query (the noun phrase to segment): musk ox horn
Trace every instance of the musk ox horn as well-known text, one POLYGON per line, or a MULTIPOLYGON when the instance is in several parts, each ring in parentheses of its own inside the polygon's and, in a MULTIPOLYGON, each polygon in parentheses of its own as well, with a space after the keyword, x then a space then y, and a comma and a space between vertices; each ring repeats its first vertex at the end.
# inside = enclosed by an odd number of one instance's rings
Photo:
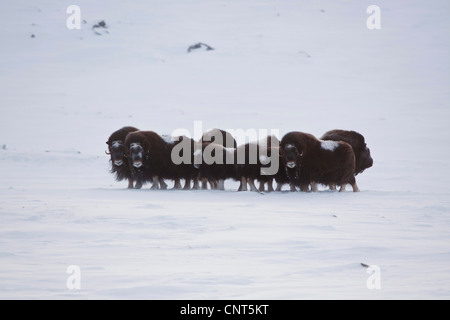
POLYGON ((112 153, 110 153, 105 150, 105 154, 110 155, 112 153))

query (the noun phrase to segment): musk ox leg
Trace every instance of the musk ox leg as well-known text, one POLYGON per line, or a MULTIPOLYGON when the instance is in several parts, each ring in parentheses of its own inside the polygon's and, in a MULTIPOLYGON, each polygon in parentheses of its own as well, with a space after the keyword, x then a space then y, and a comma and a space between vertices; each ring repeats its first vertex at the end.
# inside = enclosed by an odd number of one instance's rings
POLYGON ((339 192, 345 192, 346 186, 348 184, 344 183, 340 186, 339 192))
POLYGON ((251 178, 249 180, 248 178, 248 183, 250 187, 250 190, 256 192, 258 192, 258 190, 255 185, 254 180, 255 179, 251 178))
POLYGON ((158 181, 159 181, 159 185, 161 190, 166 190, 168 186, 162 178, 159 178, 158 181))
POLYGON ((240 185, 238 191, 247 191, 247 179, 244 177, 242 177, 240 183, 240 185))
POLYGON ((353 189, 353 192, 358 192, 360 191, 356 183, 356 179, 353 177, 353 178, 350 182, 351 185, 353 189))
POLYGON ((158 190, 159 188, 159 183, 158 178, 157 176, 153 176, 152 180, 152 184, 153 183, 151 188, 149 189, 154 190, 158 190))
POLYGON ((225 190, 224 183, 224 179, 220 179, 218 182, 218 186, 217 189, 220 190, 224 191, 225 190))
POLYGON ((210 184, 211 190, 217 190, 218 188, 218 184, 216 180, 211 179, 209 180, 208 180, 210 184))
POLYGON ((291 183, 290 186, 290 191, 292 192, 296 192, 296 188, 294 183, 291 183))
POLYGON ((277 181, 277 186, 276 190, 277 192, 281 192, 282 190, 283 183, 282 185, 282 183, 278 183, 277 181))
POLYGON ((135 185, 135 189, 141 189, 143 184, 142 185, 142 181, 139 179, 138 178, 135 185))
POLYGON ((194 181, 192 189, 195 190, 199 190, 200 188, 199 184, 199 180, 198 178, 194 178, 194 181))
POLYGON ((190 190, 191 188, 191 180, 192 179, 189 178, 185 179, 185 184, 183 190, 190 190))
POLYGON ((300 191, 304 192, 308 192, 309 190, 309 184, 302 183, 300 186, 300 191))
POLYGON ((265 183, 263 181, 259 181, 259 186, 258 191, 260 192, 264 192, 265 190, 265 183))
POLYGON ((128 178, 128 189, 133 189, 134 185, 133 184, 133 180, 130 178, 128 178))
POLYGON ((269 179, 268 182, 268 192, 274 192, 273 185, 273 179, 269 179))
POLYGON ((182 186, 180 182, 180 179, 175 179, 174 188, 172 189, 178 189, 176 190, 182 189, 182 186))
POLYGON ((311 190, 312 192, 316 192, 318 191, 318 187, 316 182, 312 182, 311 185, 311 190))
POLYGON ((330 190, 334 191, 338 189, 336 189, 336 185, 337 184, 333 183, 329 185, 330 190))
POLYGON ((206 190, 208 189, 207 184, 207 180, 208 182, 207 178, 203 178, 201 179, 202 185, 202 190, 206 190))

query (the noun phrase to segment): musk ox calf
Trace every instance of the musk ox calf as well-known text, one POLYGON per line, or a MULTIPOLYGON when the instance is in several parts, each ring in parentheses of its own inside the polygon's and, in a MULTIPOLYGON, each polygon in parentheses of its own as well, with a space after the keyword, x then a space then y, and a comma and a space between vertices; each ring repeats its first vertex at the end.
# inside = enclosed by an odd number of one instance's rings
MULTIPOLYGON (((149 181, 153 182, 152 189, 158 189, 158 182, 161 183, 162 179, 170 179, 175 181, 175 188, 180 189, 181 185, 179 180, 181 175, 180 170, 182 168, 177 166, 172 162, 171 155, 172 148, 176 145, 173 143, 169 143, 156 133, 152 131, 136 131, 128 134, 125 141, 125 145, 128 151, 129 165, 133 175, 136 180, 136 188, 142 187, 142 184, 149 181)), ((167 187, 164 182, 163 188, 167 187)))
POLYGON ((318 183, 327 185, 336 184, 341 186, 340 191, 345 191, 346 184, 351 184, 354 192, 359 191, 355 179, 355 156, 352 148, 348 143, 340 141, 328 141, 320 140, 310 134, 299 132, 290 132, 283 137, 280 146, 281 157, 286 170, 286 174, 289 179, 291 184, 299 186, 302 191, 307 191, 311 183, 312 191, 316 191, 316 184, 318 183))
POLYGON ((352 146, 353 151, 355 155, 356 166, 355 171, 355 176, 364 171, 364 170, 373 166, 373 160, 370 153, 370 149, 367 147, 364 136, 359 133, 354 131, 340 130, 332 130, 325 133, 321 138, 321 140, 325 140, 340 141, 346 142, 352 146))
POLYGON ((139 131, 136 127, 127 126, 129 127, 124 127, 112 133, 106 143, 108 146, 108 151, 106 154, 110 155, 111 167, 110 173, 115 174, 116 181, 128 180, 128 188, 133 188, 134 186, 133 176, 129 166, 128 158, 126 156, 126 148, 124 143, 127 135, 131 132, 139 131))

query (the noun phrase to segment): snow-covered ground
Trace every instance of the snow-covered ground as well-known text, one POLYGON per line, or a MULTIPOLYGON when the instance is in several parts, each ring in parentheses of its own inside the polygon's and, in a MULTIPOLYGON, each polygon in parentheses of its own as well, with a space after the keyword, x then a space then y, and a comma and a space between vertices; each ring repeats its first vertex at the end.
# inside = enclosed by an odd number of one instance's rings
POLYGON ((373 1, 216 0, 89 1, 25 0, 0 2, 0 299, 75 299, 79 298, 200 299, 450 299, 450 224, 449 157, 450 81, 448 1, 373 1), (228 129, 278 129, 281 135, 296 129, 320 136, 331 128, 353 129, 364 134, 376 163, 356 179, 362 192, 270 193, 235 192, 237 185, 227 180, 226 191, 174 191, 126 190, 126 182, 115 182, 110 174, 105 142, 111 133, 126 124, 167 134, 180 127, 194 133, 194 121, 202 121, 203 130, 213 127, 228 129), (66 8, 73 3, 81 8, 82 30, 68 30, 66 8), (373 3, 381 8, 381 30, 368 30, 366 8, 373 3), (81 289, 70 290, 66 284, 68 266, 80 266, 81 289), (216 50, 187 52, 188 46, 202 41, 216 50), (91 26, 104 19, 109 31, 97 36, 91 26), (381 289, 368 289, 367 280, 379 275, 381 289), (361 264, 379 266, 379 273, 371 274, 361 264))

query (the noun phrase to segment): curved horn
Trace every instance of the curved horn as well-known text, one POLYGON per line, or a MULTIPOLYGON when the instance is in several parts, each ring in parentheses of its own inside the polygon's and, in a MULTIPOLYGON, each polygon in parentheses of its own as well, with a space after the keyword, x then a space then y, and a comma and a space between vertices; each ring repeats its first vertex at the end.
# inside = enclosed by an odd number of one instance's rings
POLYGON ((105 154, 110 155, 112 153, 108 153, 105 149, 105 154))

